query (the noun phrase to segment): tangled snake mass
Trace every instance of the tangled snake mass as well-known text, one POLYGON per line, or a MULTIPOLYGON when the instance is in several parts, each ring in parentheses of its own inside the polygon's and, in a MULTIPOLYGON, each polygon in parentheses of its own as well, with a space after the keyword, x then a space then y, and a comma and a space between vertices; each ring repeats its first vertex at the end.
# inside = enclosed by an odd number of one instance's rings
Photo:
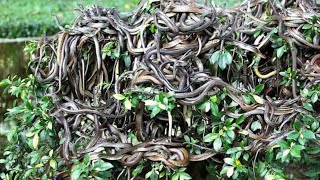
MULTIPOLYGON (((232 8, 217 5, 213 2, 203 2, 180 0, 142 0, 135 10, 129 13, 121 13, 117 9, 98 6, 84 7, 80 5, 76 10, 80 13, 69 27, 62 27, 58 18, 54 17, 61 31, 55 35, 46 37, 39 41, 35 58, 31 61, 31 68, 38 82, 49 85, 45 94, 52 97, 54 106, 48 114, 54 118, 56 128, 60 130, 59 139, 64 139, 59 150, 66 163, 70 164, 72 159, 81 159, 85 154, 89 154, 91 160, 100 159, 107 161, 118 162, 127 167, 137 166, 141 160, 160 162, 167 167, 174 168, 187 166, 192 161, 211 161, 222 165, 227 149, 239 147, 254 156, 258 151, 263 154, 266 149, 274 146, 278 141, 286 138, 294 129, 294 121, 304 116, 319 116, 319 102, 317 97, 310 98, 310 92, 319 89, 320 71, 320 24, 319 13, 320 5, 311 0, 284 0, 280 1, 248 0, 232 8)), ((313 143, 316 147, 320 143, 316 138, 313 143)))

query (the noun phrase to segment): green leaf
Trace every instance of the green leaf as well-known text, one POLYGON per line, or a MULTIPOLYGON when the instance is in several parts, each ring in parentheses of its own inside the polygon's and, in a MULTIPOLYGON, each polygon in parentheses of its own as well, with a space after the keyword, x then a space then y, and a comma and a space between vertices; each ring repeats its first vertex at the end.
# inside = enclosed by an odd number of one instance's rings
POLYGON ((313 108, 313 106, 309 103, 305 103, 307 102, 303 103, 303 107, 307 110, 310 111, 314 111, 313 108))
POLYGON ((228 169, 226 174, 228 178, 229 176, 229 178, 233 175, 234 171, 234 167, 232 167, 228 169))
POLYGON ((243 121, 244 123, 245 118, 246 117, 242 114, 238 119, 237 117, 236 124, 240 125, 243 121))
POLYGON ((223 60, 219 60, 218 64, 220 69, 223 70, 225 69, 227 65, 225 61, 223 60))
POLYGON ((206 137, 205 135, 203 139, 204 141, 205 142, 211 142, 220 136, 216 133, 211 133, 207 134, 206 137))
POLYGON ((152 110, 151 114, 151 118, 155 117, 161 110, 160 108, 156 107, 155 106, 152 110))
POLYGON ((304 24, 303 28, 301 28, 306 30, 307 29, 311 29, 313 26, 310 24, 304 24))
POLYGON ((211 108, 211 104, 208 100, 205 104, 205 107, 204 112, 208 112, 211 108))
POLYGON ((34 167, 36 168, 40 168, 44 166, 45 165, 41 163, 39 164, 38 164, 34 167))
POLYGON ((10 155, 8 154, 12 154, 12 152, 10 151, 6 151, 2 154, 5 156, 10 155))
POLYGON ((52 122, 50 122, 52 121, 48 122, 47 127, 48 129, 52 130, 53 126, 52 122))
POLYGON ((301 122, 299 121, 295 121, 294 123, 294 127, 296 131, 300 131, 302 126, 301 122))
POLYGON ((53 159, 51 159, 50 162, 50 167, 52 167, 54 169, 58 168, 57 167, 57 162, 53 159))
POLYGON ((231 127, 231 125, 234 119, 233 118, 229 118, 225 120, 225 126, 227 127, 231 127))
POLYGON ((180 180, 188 180, 193 178, 188 174, 185 172, 181 172, 179 173, 180 175, 180 180))
POLYGON ((153 34, 155 34, 157 31, 157 26, 156 28, 155 24, 151 24, 149 28, 150 32, 153 34))
POLYGON ((197 128, 197 132, 198 134, 202 134, 203 133, 205 129, 205 125, 203 121, 201 121, 197 128))
MULTIPOLYGON (((312 18, 312 24, 316 24, 318 19, 318 16, 317 15, 313 15, 312 18)), ((317 2, 318 5, 319 3, 319 1, 315 1, 317 2)))
POLYGON ((169 99, 166 97, 163 98, 163 103, 166 105, 170 104, 169 103, 169 99))
POLYGON ((285 149, 282 154, 281 161, 282 159, 282 162, 286 161, 287 157, 288 159, 288 154, 290 153, 290 149, 285 149))
POLYGON ((204 111, 205 111, 208 101, 204 101, 202 102, 197 105, 197 107, 198 109, 204 111))
POLYGON ((36 133, 33 138, 32 144, 34 149, 38 149, 39 140, 39 136, 38 133, 36 133))
POLYGON ((315 139, 315 135, 312 131, 308 130, 304 130, 303 129, 302 134, 304 137, 304 138, 309 139, 315 139))
POLYGON ((298 138, 300 134, 299 133, 294 131, 295 132, 291 132, 287 137, 287 139, 290 139, 288 140, 293 139, 297 139, 298 138))
POLYGON ((128 69, 129 68, 131 64, 131 59, 129 55, 125 55, 124 59, 125 65, 128 69))
POLYGON ((83 158, 83 163, 86 164, 88 163, 90 159, 90 155, 89 154, 85 154, 83 158))
POLYGON ((158 180, 158 172, 154 170, 153 169, 150 179, 153 180, 158 180))
POLYGON ((255 87, 255 93, 258 94, 262 92, 264 88, 264 84, 259 84, 259 85, 255 87))
POLYGON ((143 167, 141 164, 139 165, 134 169, 132 173, 133 177, 135 177, 141 173, 143 169, 143 167))
POLYGON ((114 94, 113 97, 118 100, 124 100, 125 98, 125 96, 121 94, 114 94))
POLYGON ((241 148, 239 147, 235 147, 233 148, 229 148, 226 153, 227 154, 233 154, 241 150, 241 148))
POLYGON ((103 160, 100 160, 96 162, 94 166, 96 171, 106 171, 114 167, 111 163, 102 161, 103 160))
POLYGON ((130 102, 127 98, 124 102, 125 108, 129 110, 131 110, 132 106, 131 100, 130 102))
POLYGON ((145 100, 144 102, 146 106, 153 106, 158 105, 158 102, 157 102, 153 100, 145 100))
POLYGON ((211 102, 215 103, 219 100, 218 99, 216 95, 210 97, 211 102))
POLYGON ((43 156, 42 158, 41 156, 41 161, 44 162, 46 162, 50 160, 52 158, 48 156, 43 156))
POLYGON ((256 38, 261 34, 262 30, 260 29, 256 29, 254 32, 254 38, 256 38))
POLYGON ((163 110, 166 110, 166 105, 162 104, 163 103, 158 103, 158 107, 163 110))
POLYGON ((179 173, 176 173, 173 175, 171 180, 179 180, 179 173))
POLYGON ((9 113, 13 115, 15 114, 22 113, 24 110, 25 109, 20 106, 16 107, 15 107, 11 109, 9 109, 9 113))
POLYGON ((289 147, 289 144, 287 142, 283 140, 279 140, 277 143, 281 148, 285 149, 289 147))
POLYGON ((187 142, 191 142, 190 137, 186 135, 183 136, 185 141, 187 142))
POLYGON ((115 59, 120 57, 120 52, 119 51, 115 49, 116 50, 113 50, 111 57, 111 58, 115 59))
POLYGON ((234 162, 232 158, 224 158, 224 162, 227 164, 232 165, 234 165, 234 162))
POLYGON ((213 64, 219 61, 221 55, 221 51, 217 51, 213 53, 210 59, 210 63, 213 64))
MULTIPOLYGON (((39 154, 37 153, 38 154, 34 154, 31 159, 30 164, 34 164, 38 159, 39 158, 39 154)), ((34 150, 34 152, 35 152, 35 151, 34 150)))
POLYGON ((315 131, 319 128, 320 124, 319 122, 314 121, 311 126, 311 130, 315 131))
POLYGON ((260 104, 264 104, 264 100, 259 96, 254 94, 252 95, 255 101, 260 104))
POLYGON ((284 45, 282 46, 276 50, 277 56, 278 60, 279 59, 283 56, 284 52, 286 52, 286 46, 284 45))
POLYGON ((312 94, 314 95, 311 96, 311 100, 313 104, 314 103, 318 100, 318 94, 316 92, 312 94))
POLYGON ((223 51, 223 57, 222 55, 223 59, 224 63, 225 61, 225 64, 230 65, 232 62, 232 56, 230 52, 226 50, 223 51))
POLYGON ((248 96, 244 95, 242 95, 242 98, 246 104, 250 104, 251 102, 250 98, 248 96))
POLYGON ((294 147, 300 150, 306 149, 305 148, 305 147, 301 145, 294 145, 294 147))
POLYGON ((0 87, 9 85, 11 82, 9 79, 5 79, 0 82, 0 87))
POLYGON ((224 166, 221 171, 220 174, 223 175, 221 174, 226 174, 227 172, 232 166, 224 166))
POLYGON ((254 131, 259 130, 257 129, 262 129, 261 123, 257 120, 258 121, 254 121, 251 125, 251 130, 254 131))
POLYGON ((220 137, 219 137, 214 140, 214 144, 212 145, 214 145, 214 149, 217 151, 219 151, 220 150, 222 146, 222 142, 220 137))
POLYGON ((308 89, 304 88, 301 93, 301 94, 303 97, 307 97, 309 93, 308 89))
POLYGON ((233 130, 227 130, 226 133, 232 140, 235 138, 235 134, 233 130))
POLYGON ((211 112, 214 116, 218 116, 219 114, 219 108, 217 104, 213 102, 210 102, 211 112))
POLYGON ((174 93, 174 91, 169 91, 166 95, 167 98, 173 97, 174 93))
POLYGON ((79 168, 73 168, 72 171, 72 179, 74 180, 78 180, 83 170, 79 168))
POLYGON ((280 75, 284 77, 289 78, 289 74, 286 72, 279 72, 280 75))
POLYGON ((296 148, 295 149, 295 145, 290 151, 291 156, 299 158, 301 157, 300 153, 300 149, 296 148))
POLYGON ((246 153, 243 155, 243 159, 247 161, 248 161, 249 157, 249 155, 250 154, 246 153))

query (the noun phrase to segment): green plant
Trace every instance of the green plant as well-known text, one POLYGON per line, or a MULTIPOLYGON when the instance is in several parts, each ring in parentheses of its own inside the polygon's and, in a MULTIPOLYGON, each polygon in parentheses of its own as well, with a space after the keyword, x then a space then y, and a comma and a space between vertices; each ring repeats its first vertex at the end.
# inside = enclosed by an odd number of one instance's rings
POLYGON ((74 163, 71 173, 72 180, 84 179, 93 178, 97 180, 101 180, 110 178, 111 176, 112 175, 110 170, 114 167, 113 166, 112 164, 108 162, 104 162, 103 160, 90 161, 90 157, 87 153, 87 155, 85 155, 82 161, 74 160, 73 163, 74 163))
POLYGON ((223 70, 228 66, 226 65, 230 65, 232 61, 232 56, 228 50, 224 49, 222 50, 220 50, 213 53, 210 59, 210 63, 213 64, 218 63, 220 69, 223 70))
POLYGON ((313 43, 313 40, 314 36, 320 33, 320 28, 317 26, 316 26, 318 19, 318 17, 316 16, 312 16, 311 22, 307 24, 304 24, 303 28, 302 26, 303 32, 303 34, 305 38, 308 42, 313 43))
POLYGON ((249 104, 255 103, 264 104, 262 97, 258 95, 264 90, 264 84, 260 84, 258 85, 253 89, 252 90, 247 92, 242 95, 242 98, 246 104, 251 105, 249 104))
MULTIPOLYGON (((14 108, 9 110, 7 120, 17 120, 17 125, 7 135, 10 143, 5 152, 5 158, 0 161, 7 169, 0 175, 4 179, 24 178, 39 179, 55 178, 63 174, 74 179, 125 179, 172 179, 176 180, 191 179, 193 165, 200 161, 214 179, 248 179, 252 178, 279 179, 302 179, 306 176, 316 180, 319 176, 319 144, 320 138, 318 97, 319 93, 318 76, 315 72, 306 74, 304 65, 298 61, 306 62, 317 53, 318 46, 307 44, 303 39, 291 37, 291 33, 282 33, 285 28, 293 28, 291 23, 281 23, 279 18, 288 14, 284 8, 297 8, 293 2, 282 3, 278 1, 255 1, 264 12, 259 20, 253 10, 257 6, 242 5, 244 18, 222 8, 217 18, 214 10, 207 13, 190 13, 190 11, 207 10, 202 6, 192 8, 180 7, 180 2, 152 1, 144 1, 139 10, 127 17, 112 9, 106 11, 93 8, 88 11, 90 15, 80 16, 81 23, 72 26, 84 30, 83 22, 92 28, 96 25, 94 37, 82 38, 89 34, 73 33, 79 31, 65 31, 63 35, 51 37, 52 41, 44 42, 39 50, 43 57, 35 57, 30 64, 37 78, 51 74, 42 84, 37 83, 32 75, 25 79, 17 79, 10 78, 2 81, 0 85, 7 86, 6 92, 18 98, 14 108), (117 33, 108 33, 96 21, 101 21, 117 33), (292 175, 299 166, 303 173, 303 177, 292 175), (72 43, 81 40, 82 49, 75 48, 72 43), (204 24, 198 27, 191 26, 189 21, 198 21, 195 25, 204 24), (78 56, 70 59, 67 51, 78 56), (259 39, 263 41, 262 46, 257 46, 259 39), (53 94, 49 93, 54 89, 60 89, 53 94), (103 19, 100 13, 109 18, 103 19), (185 9, 189 12, 179 12, 185 9)), ((30 53, 34 52, 36 46, 31 44, 26 48, 30 53)), ((301 28, 297 28, 295 33, 300 33, 301 28)))
POLYGON ((220 173, 221 175, 226 174, 228 178, 232 177, 233 179, 237 179, 240 175, 241 177, 241 173, 246 174, 248 173, 248 168, 247 170, 246 166, 242 165, 241 160, 240 162, 239 158, 241 154, 242 153, 236 153, 238 154, 233 154, 231 158, 224 158, 224 163, 225 161, 226 166, 223 167, 220 173))
POLYGON ((30 75, 24 79, 8 78, 1 81, 0 86, 6 86, 4 93, 5 92, 19 99, 16 103, 16 106, 8 111, 5 121, 13 121, 17 123, 7 134, 7 139, 10 144, 5 149, 4 155, 7 157, 0 160, 0 163, 3 163, 8 173, 2 173, 0 178, 4 179, 21 178, 36 178, 39 174, 43 174, 42 179, 47 179, 59 169, 63 169, 65 165, 57 152, 53 151, 57 146, 59 142, 56 141, 57 133, 53 127, 53 119, 46 113, 52 106, 51 99, 47 96, 43 96, 43 92, 47 88, 46 85, 41 85, 36 82, 34 76, 30 75))
POLYGON ((172 180, 185 180, 192 179, 192 178, 189 174, 185 172, 186 168, 180 168, 176 170, 175 170, 172 176, 172 180))
POLYGON ((290 67, 285 71, 283 72, 278 73, 283 77, 283 79, 280 84, 287 86, 287 87, 291 85, 292 81, 292 79, 295 79, 297 74, 297 71, 292 71, 290 67))
POLYGON ((161 92, 157 95, 155 95, 154 99, 148 99, 144 101, 145 105, 146 105, 147 109, 151 111, 151 117, 153 117, 160 113, 160 112, 165 111, 168 113, 172 113, 171 112, 175 107, 175 98, 173 97, 173 93, 171 92, 164 94, 161 92))
POLYGON ((104 60, 106 56, 108 56, 112 59, 116 59, 120 57, 120 53, 118 49, 117 48, 117 42, 115 41, 111 41, 107 43, 106 43, 102 49, 102 57, 104 60))
POLYGON ((163 178, 167 178, 171 176, 171 172, 170 169, 165 168, 163 164, 159 163, 152 163, 152 169, 148 172, 145 174, 145 178, 147 179, 156 180, 163 178))
POLYGON ((273 40, 272 49, 273 47, 276 51, 276 56, 278 59, 282 58, 283 55, 288 52, 289 48, 288 42, 286 41, 281 37, 275 34, 276 32, 277 34, 277 29, 274 30, 270 32, 273 32, 271 36, 271 37, 273 40))

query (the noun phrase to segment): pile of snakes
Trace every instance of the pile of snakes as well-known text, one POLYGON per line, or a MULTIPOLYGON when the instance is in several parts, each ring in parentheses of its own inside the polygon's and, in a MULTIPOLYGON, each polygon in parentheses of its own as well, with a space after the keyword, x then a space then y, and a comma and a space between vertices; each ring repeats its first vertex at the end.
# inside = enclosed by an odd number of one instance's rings
POLYGON ((187 166, 192 161, 212 160, 223 165, 223 158, 227 154, 224 149, 216 151, 210 143, 204 142, 203 137, 211 132, 215 124, 224 124, 228 118, 236 119, 245 118, 238 128, 234 130, 235 135, 232 147, 238 147, 241 140, 246 138, 245 150, 254 154, 258 151, 262 152, 276 144, 278 140, 284 139, 293 129, 293 121, 303 114, 318 115, 317 102, 312 104, 314 111, 304 108, 305 98, 301 96, 301 90, 313 88, 319 81, 320 73, 320 37, 318 33, 311 34, 307 40, 305 33, 307 24, 313 28, 320 28, 319 13, 320 6, 311 0, 286 0, 278 1, 248 0, 231 9, 207 2, 168 0, 142 0, 132 13, 120 13, 117 9, 98 6, 84 7, 80 5, 78 9, 79 15, 69 27, 64 27, 55 19, 61 31, 55 35, 46 37, 39 41, 36 56, 30 64, 38 82, 48 85, 46 95, 52 97, 54 106, 49 113, 55 120, 55 127, 60 131, 59 138, 64 140, 59 150, 66 163, 72 164, 72 159, 81 159, 85 154, 89 154, 91 160, 100 159, 119 163, 126 167, 133 167, 143 160, 160 162, 171 168, 187 166), (212 97, 220 97, 224 95, 224 99, 218 105, 219 114, 212 115, 210 109, 200 110, 198 106, 212 97), (218 62, 211 63, 214 53, 229 51, 232 60, 222 69, 219 62, 231 58, 219 57, 218 62), (254 100, 248 103, 243 97, 251 93, 261 83, 265 87, 260 94, 253 95, 254 100), (151 115, 156 96, 163 100, 162 108, 153 116, 151 115), (289 83, 282 83, 285 78, 281 72, 296 72, 288 78, 289 83), (175 107, 169 111, 164 105, 171 97, 175 107), (262 124, 260 129, 250 129, 254 120, 262 124), (197 139, 196 143, 186 141, 185 135, 197 139), (286 45, 277 51, 276 43, 286 45), (198 133, 200 124, 204 125, 202 133, 198 133), (199 148, 196 153, 189 150, 193 147, 199 148), (123 101, 125 97, 130 103, 123 101), (130 138, 133 134, 135 141, 130 138))

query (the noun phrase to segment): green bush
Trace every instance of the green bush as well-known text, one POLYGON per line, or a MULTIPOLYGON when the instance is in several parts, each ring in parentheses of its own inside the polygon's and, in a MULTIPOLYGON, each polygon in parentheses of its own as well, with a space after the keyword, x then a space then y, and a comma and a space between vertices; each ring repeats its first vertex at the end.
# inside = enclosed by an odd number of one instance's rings
MULTIPOLYGON (((205 156, 201 162, 207 173, 214 179, 248 179, 252 178, 279 179, 300 179, 305 178, 318 179, 320 172, 319 156, 320 128, 319 103, 320 87, 317 83, 317 69, 306 62, 308 66, 299 65, 299 68, 292 66, 297 50, 302 57, 317 57, 318 45, 310 45, 311 49, 305 49, 298 43, 293 46, 291 39, 283 35, 276 23, 277 19, 266 12, 266 18, 261 20, 250 17, 259 23, 254 24, 256 29, 246 29, 246 38, 255 41, 261 36, 270 42, 261 51, 247 43, 233 40, 239 38, 240 33, 232 28, 237 24, 228 22, 224 14, 215 18, 219 28, 212 26, 210 30, 220 33, 225 26, 229 27, 231 33, 218 38, 208 32, 188 32, 188 35, 176 32, 175 37, 184 42, 197 42, 201 49, 201 37, 208 37, 218 41, 222 43, 207 50, 208 54, 203 54, 197 49, 192 51, 203 56, 199 59, 186 60, 184 55, 175 55, 176 61, 159 62, 161 68, 168 64, 173 68, 186 68, 184 72, 193 72, 196 68, 203 79, 187 93, 198 92, 196 98, 184 97, 182 92, 169 90, 172 84, 156 86, 154 82, 132 87, 130 82, 137 71, 142 69, 151 72, 142 62, 137 70, 128 71, 133 65, 131 58, 142 54, 130 54, 129 50, 118 48, 118 34, 109 39, 104 38, 114 35, 99 31, 102 39, 99 43, 95 33, 78 51, 72 48, 70 54, 77 52, 82 62, 81 66, 67 55, 65 59, 58 56, 62 44, 70 45, 70 39, 84 37, 83 34, 69 35, 62 33, 49 44, 31 43, 26 47, 26 51, 31 54, 44 52, 45 56, 32 58, 31 68, 39 68, 35 73, 38 77, 50 70, 47 65, 50 54, 57 59, 51 65, 60 65, 60 74, 55 76, 64 80, 50 79, 51 83, 38 83, 32 74, 25 79, 9 78, 1 81, 0 86, 6 86, 5 92, 17 98, 15 106, 7 112, 6 121, 14 121, 18 124, 7 133, 9 144, 5 149, 4 158, 0 162, 5 168, 0 176, 3 179, 37 179, 62 178, 70 176, 74 179, 120 179, 142 177, 153 180, 162 179, 178 180, 191 179, 192 169, 186 169, 187 164, 177 165, 164 163, 171 160, 169 156, 153 161, 151 155, 144 158, 139 157, 133 166, 119 164, 124 159, 135 158, 134 153, 148 152, 147 148, 138 144, 156 143, 158 139, 144 140, 142 131, 123 115, 125 123, 109 122, 106 116, 119 118, 118 114, 101 114, 106 108, 100 106, 104 100, 95 88, 100 88, 100 92, 110 92, 106 99, 111 101, 105 106, 117 104, 120 112, 128 113, 129 118, 136 117, 141 113, 150 119, 160 115, 165 116, 168 130, 164 137, 169 148, 164 145, 155 148, 158 154, 166 154, 172 146, 185 150, 178 152, 189 162, 189 157, 205 156), (82 124, 90 127, 109 128, 108 135, 102 136, 99 129, 89 136, 77 135, 78 126, 71 132, 80 143, 72 142, 67 138, 70 128, 68 122, 73 122, 75 116, 79 111, 62 107, 66 103, 77 102, 88 110, 84 103, 89 103, 89 107, 96 111, 89 115, 106 118, 94 119, 94 126, 86 123, 87 119, 80 119, 82 124), (91 89, 86 89, 92 96, 83 96, 89 101, 82 103, 80 99, 74 98, 74 91, 81 93, 81 88, 70 91, 69 87, 74 84, 71 79, 78 76, 78 71, 71 72, 72 65, 76 68, 92 67, 93 74, 102 69, 106 76, 111 75, 108 71, 121 76, 115 81, 103 80, 94 82, 91 89), (85 148, 87 143, 93 136, 112 145, 124 146, 130 144, 135 149, 126 151, 120 159, 114 154, 105 152, 106 146, 96 154, 89 148, 85 148), (174 130, 182 132, 171 137, 172 120, 180 117, 174 130), (246 76, 249 70, 248 85, 239 85, 240 90, 230 85, 245 82, 242 76, 246 76), (126 86, 123 91, 117 92, 116 83, 126 86), (273 97, 269 97, 269 92, 277 89, 276 85, 281 88, 281 93, 275 92, 271 93, 273 97), (117 133, 123 135, 126 142, 117 140, 117 133), (271 26, 265 29, 261 28, 261 22, 271 26), (203 87, 208 88, 204 95, 199 90, 203 87), (60 89, 56 93, 52 93, 52 86, 60 89), (105 67, 97 70, 99 61, 105 67), (68 159, 69 152, 78 155, 68 159), (69 116, 61 123, 59 117, 69 116), (119 63, 119 73, 113 65, 119 63), (270 86, 272 80, 280 80, 270 86), (63 65, 59 64, 61 59, 65 60, 63 65), (81 153, 77 153, 79 149, 86 149, 81 153), (110 89, 112 82, 115 90, 110 89), (217 88, 214 93, 213 86, 217 88)), ((318 35, 318 17, 312 16, 306 21, 298 21, 304 26, 300 29, 307 43, 318 35)), ((169 44, 173 33, 152 21, 151 23, 141 25, 148 28, 145 33, 152 43, 161 30, 168 35, 157 41, 169 44)), ((279 1, 274 1, 273 7, 280 11, 282 7, 279 1)), ((269 11, 270 2, 261 1, 263 6, 269 11)), ((142 10, 148 13, 154 13, 152 6, 142 10)), ((244 21, 251 15, 246 14, 240 19, 244 21)), ((156 46, 152 46, 149 50, 157 53, 156 46)), ((146 118, 145 123, 153 122, 146 118)), ((115 146, 113 150, 122 148, 115 146)), ((100 144, 96 143, 95 150, 100 144)))
MULTIPOLYGON (((100 0, 96 1, 88 0, 82 0, 78 1, 70 0, 67 1, 63 0, 57 0, 53 1, 45 0, 21 0, 17 1, 7 0, 2 0, 0 3, 1 8, 0 19, 0 38, 34 37, 39 37, 45 35, 52 35, 57 32, 58 28, 54 20, 51 15, 53 13, 57 15, 61 21, 62 25, 67 25, 71 23, 74 18, 75 18, 76 14, 74 9, 78 8, 77 3, 87 6, 92 4, 105 6, 110 7, 115 7, 123 11, 131 11, 134 7, 140 0, 135 0, 131 1, 127 0, 122 0, 118 1, 114 0, 100 0)), ((239 0, 233 0, 223 1, 219 0, 215 2, 219 3, 217 4, 227 3, 228 6, 232 6, 236 3, 242 2, 239 0)))

